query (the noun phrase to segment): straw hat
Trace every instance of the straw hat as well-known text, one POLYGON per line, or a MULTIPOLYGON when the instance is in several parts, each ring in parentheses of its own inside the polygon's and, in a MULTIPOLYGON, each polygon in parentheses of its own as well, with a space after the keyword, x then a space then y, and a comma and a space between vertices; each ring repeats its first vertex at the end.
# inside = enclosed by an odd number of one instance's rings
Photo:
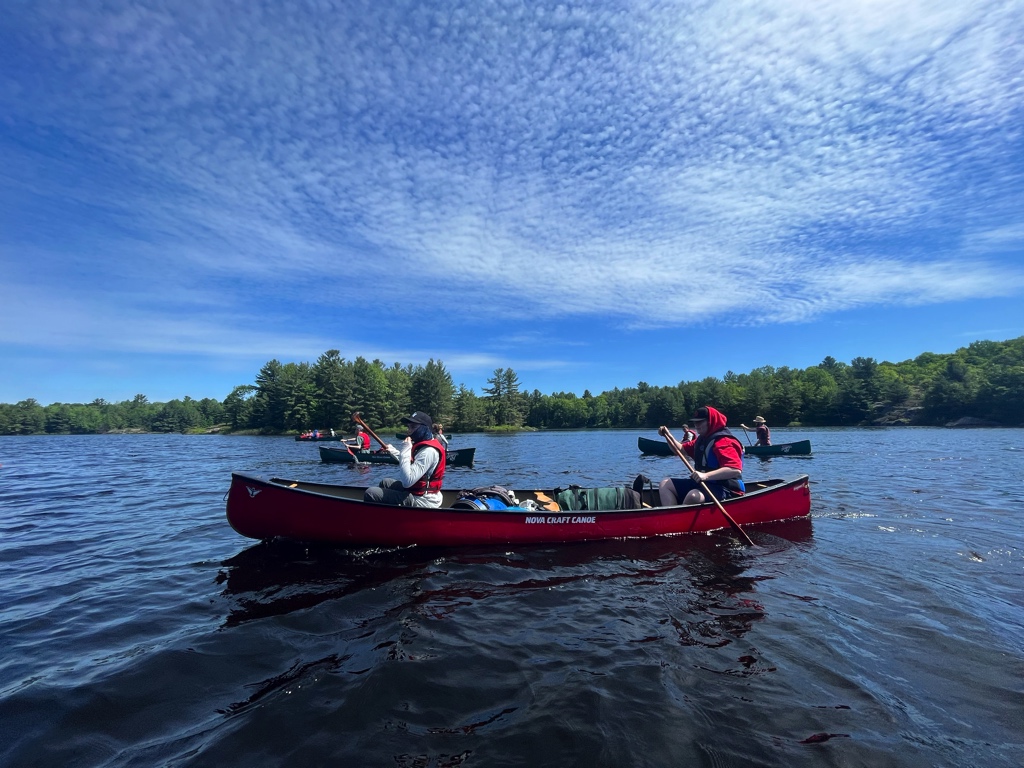
POLYGON ((754 418, 754 423, 761 423, 761 424, 765 423, 765 419, 761 416, 758 416, 754 418))

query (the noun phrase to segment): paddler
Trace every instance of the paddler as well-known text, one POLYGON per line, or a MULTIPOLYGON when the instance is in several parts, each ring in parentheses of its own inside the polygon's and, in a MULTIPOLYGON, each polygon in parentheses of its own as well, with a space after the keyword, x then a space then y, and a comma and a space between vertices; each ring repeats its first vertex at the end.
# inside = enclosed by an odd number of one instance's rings
POLYGON ((700 504, 711 499, 706 499, 700 484, 707 484, 708 490, 720 500, 743 494, 745 489, 742 481, 743 447, 739 440, 726 428, 727 420, 724 414, 710 406, 703 406, 695 411, 689 422, 697 434, 695 439, 679 444, 666 426, 659 427, 659 434, 694 459, 694 472, 687 478, 664 478, 659 485, 661 506, 670 506, 685 505, 700 504))
POLYGON ((399 461, 400 479, 384 478, 378 485, 367 488, 364 494, 364 501, 401 506, 439 508, 442 502, 441 491, 446 464, 446 454, 444 446, 435 438, 432 429, 434 422, 428 413, 417 411, 401 419, 408 429, 400 450, 387 443, 386 450, 399 461))

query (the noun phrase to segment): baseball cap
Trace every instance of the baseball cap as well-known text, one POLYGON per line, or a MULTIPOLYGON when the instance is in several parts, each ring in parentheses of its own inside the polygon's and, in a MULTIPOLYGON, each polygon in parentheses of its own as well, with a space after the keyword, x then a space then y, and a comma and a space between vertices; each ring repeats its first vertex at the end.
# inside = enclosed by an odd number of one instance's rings
POLYGON ((707 421, 709 417, 707 407, 698 407, 694 412, 689 421, 691 423, 698 421, 707 421))
POLYGON ((405 424, 412 424, 423 425, 431 428, 434 422, 430 415, 424 412, 418 411, 414 411, 410 416, 401 418, 401 422, 405 424))

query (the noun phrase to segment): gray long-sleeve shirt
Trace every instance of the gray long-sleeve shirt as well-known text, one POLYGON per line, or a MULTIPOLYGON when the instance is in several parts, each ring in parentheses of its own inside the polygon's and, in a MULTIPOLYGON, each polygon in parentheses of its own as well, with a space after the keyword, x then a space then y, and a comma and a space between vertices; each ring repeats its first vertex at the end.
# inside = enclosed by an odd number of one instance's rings
MULTIPOLYGON (((429 475, 435 470, 441 460, 438 450, 427 445, 416 454, 415 461, 412 460, 412 441, 407 439, 401 445, 401 449, 392 449, 399 459, 399 467, 400 481, 405 488, 409 488, 424 476, 429 475)), ((419 506, 435 508, 440 507, 442 502, 442 494, 438 491, 429 491, 415 499, 415 506, 419 506)))

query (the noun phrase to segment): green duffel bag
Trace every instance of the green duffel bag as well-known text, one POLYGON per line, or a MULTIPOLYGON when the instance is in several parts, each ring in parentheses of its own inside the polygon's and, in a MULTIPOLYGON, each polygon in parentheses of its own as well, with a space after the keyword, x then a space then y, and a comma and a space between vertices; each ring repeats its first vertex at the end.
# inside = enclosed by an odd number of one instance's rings
POLYGON ((611 510, 638 509, 642 506, 640 494, 631 488, 621 486, 600 488, 582 488, 578 486, 571 486, 566 490, 557 492, 555 498, 561 510, 569 511, 592 510, 611 510))

